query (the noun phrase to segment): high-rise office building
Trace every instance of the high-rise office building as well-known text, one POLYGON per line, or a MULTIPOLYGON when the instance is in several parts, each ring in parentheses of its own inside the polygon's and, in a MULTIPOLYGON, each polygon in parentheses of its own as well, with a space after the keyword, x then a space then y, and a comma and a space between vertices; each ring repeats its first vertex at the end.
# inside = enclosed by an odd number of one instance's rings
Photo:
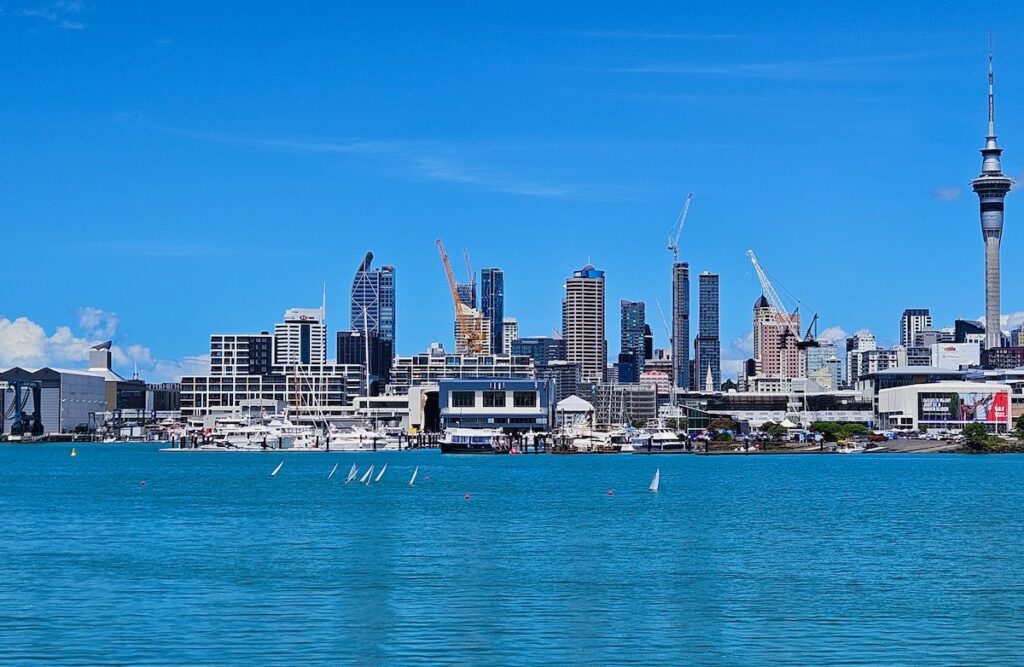
POLYGON ((675 262, 673 266, 672 285, 672 354, 674 365, 676 386, 686 389, 690 388, 690 364, 689 289, 689 265, 685 262, 675 262))
POLYGON ((364 381, 364 388, 370 396, 379 395, 388 381, 394 355, 392 345, 392 341, 380 338, 376 331, 365 334, 361 331, 338 331, 336 341, 336 358, 338 364, 349 365, 357 365, 364 368, 365 373, 367 354, 369 358, 368 378, 364 381))
POLYGON ((510 354, 514 356, 529 356, 537 366, 556 361, 566 361, 566 346, 564 338, 541 336, 534 336, 517 339, 512 343, 510 354))
POLYGON ((644 358, 645 362, 654 358, 654 344, 653 333, 650 326, 645 323, 644 328, 644 358))
POLYGON ((484 316, 492 322, 491 349, 494 353, 509 353, 508 349, 503 348, 504 340, 503 336, 504 308, 504 278, 503 271, 499 268, 483 268, 481 272, 481 310, 484 316))
POLYGON ((368 333, 377 333, 381 339, 391 340, 393 350, 396 338, 395 267, 387 266, 371 269, 373 254, 368 252, 359 267, 354 277, 351 294, 350 330, 368 333))
POLYGON ((703 271, 699 276, 699 308, 698 334, 694 344, 695 353, 694 360, 695 376, 693 380, 696 389, 707 391, 717 391, 721 383, 721 357, 719 331, 719 275, 703 271), (707 387, 709 374, 711 378, 711 387, 707 387))
POLYGON ((868 331, 861 331, 854 334, 846 339, 846 381, 848 386, 853 387, 857 384, 860 375, 861 359, 864 353, 877 349, 877 344, 875 336, 868 331))
POLYGON ((619 364, 626 362, 632 364, 632 372, 627 376, 635 379, 624 380, 620 373, 620 381, 635 382, 639 380, 639 376, 643 369, 645 357, 645 303, 637 302, 622 300, 620 304, 620 340, 620 353, 633 356, 625 361, 620 354, 619 364))
POLYGON ((327 330, 324 320, 325 304, 318 308, 292 308, 285 311, 283 322, 274 326, 274 365, 307 364, 325 364, 327 357, 327 330))
POLYGON ((753 330, 754 356, 758 375, 763 377, 785 379, 797 378, 801 376, 800 350, 797 345, 799 341, 800 320, 799 313, 792 314, 776 311, 763 295, 755 304, 753 311, 753 330))
POLYGON ((459 306, 462 310, 461 317, 457 318, 454 324, 454 337, 456 354, 461 355, 491 354, 488 345, 492 339, 491 319, 485 317, 481 311, 460 303, 459 306), (473 327, 473 331, 477 332, 475 340, 483 342, 483 349, 476 351, 470 349, 470 332, 463 331, 463 322, 473 327))
POLYGON ((501 350, 496 350, 495 353, 510 354, 512 343, 519 338, 518 329, 518 322, 516 318, 508 317, 504 317, 502 328, 503 333, 502 338, 502 345, 501 350))
POLYGON ((581 364, 581 383, 603 382, 607 365, 607 342, 605 336, 605 272, 597 269, 592 265, 588 264, 576 271, 565 283, 565 296, 563 300, 563 337, 565 341, 567 362, 581 364))
POLYGON ((972 181, 973 189, 979 197, 981 226, 985 249, 985 282, 986 348, 996 348, 1002 346, 1000 311, 1000 247, 1004 218, 1004 201, 1013 181, 1002 172, 1000 157, 1003 149, 998 148, 994 122, 994 80, 992 56, 990 51, 988 65, 988 126, 985 145, 981 152, 983 159, 982 173, 972 181))
POLYGON ((915 336, 918 333, 925 330, 930 330, 932 326, 932 318, 928 309, 907 309, 902 313, 900 324, 901 345, 908 348, 914 346, 915 336))

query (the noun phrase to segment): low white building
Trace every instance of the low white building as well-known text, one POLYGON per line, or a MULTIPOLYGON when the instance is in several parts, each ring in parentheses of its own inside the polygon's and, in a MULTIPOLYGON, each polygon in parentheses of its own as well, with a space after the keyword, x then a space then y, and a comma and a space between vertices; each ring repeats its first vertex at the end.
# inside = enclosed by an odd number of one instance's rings
POLYGON ((971 367, 978 367, 980 363, 981 346, 976 343, 938 343, 930 346, 931 350, 931 364, 936 367, 953 370, 961 370, 971 367))
POLYGON ((964 381, 945 381, 936 383, 918 384, 882 389, 877 393, 877 410, 881 428, 912 431, 935 430, 959 431, 968 424, 976 423, 984 426, 988 432, 999 433, 1009 432, 1011 425, 1010 394, 1012 388, 1007 384, 964 381))

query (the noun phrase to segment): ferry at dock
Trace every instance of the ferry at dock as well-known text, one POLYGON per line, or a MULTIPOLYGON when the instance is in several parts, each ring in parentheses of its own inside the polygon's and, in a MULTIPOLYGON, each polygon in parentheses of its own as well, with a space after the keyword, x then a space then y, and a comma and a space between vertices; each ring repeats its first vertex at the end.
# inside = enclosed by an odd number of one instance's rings
POLYGON ((439 442, 440 452, 447 454, 503 454, 516 453, 509 438, 504 432, 499 429, 448 428, 439 442))

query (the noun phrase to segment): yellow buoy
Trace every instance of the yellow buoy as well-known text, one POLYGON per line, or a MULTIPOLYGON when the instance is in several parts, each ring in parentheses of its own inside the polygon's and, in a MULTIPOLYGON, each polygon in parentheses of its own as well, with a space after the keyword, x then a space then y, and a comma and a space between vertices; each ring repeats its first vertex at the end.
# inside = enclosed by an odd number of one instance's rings
POLYGON ((74 448, 72 448, 70 456, 72 457, 76 457, 77 455, 76 449, 74 448))

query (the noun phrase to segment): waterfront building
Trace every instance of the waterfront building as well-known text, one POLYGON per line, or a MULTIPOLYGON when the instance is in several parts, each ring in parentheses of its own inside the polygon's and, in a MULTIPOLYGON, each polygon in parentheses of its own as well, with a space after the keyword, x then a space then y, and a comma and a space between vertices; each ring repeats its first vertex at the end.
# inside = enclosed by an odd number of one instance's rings
POLYGON ((483 268, 481 272, 481 310, 484 316, 492 323, 491 342, 491 352, 507 354, 511 351, 504 346, 504 274, 500 268, 483 268))
POLYGON ((1004 219, 1004 200, 1012 185, 1012 180, 1002 172, 1000 157, 1003 149, 997 146, 994 117, 994 80, 992 55, 990 51, 988 65, 988 123, 985 145, 981 152, 983 159, 982 172, 972 182, 973 189, 979 198, 981 228, 985 250, 985 313, 987 329, 985 344, 986 350, 1002 346, 1000 326, 1000 248, 1004 219))
POLYGON ((428 352, 410 356, 397 356, 392 367, 388 393, 399 394, 407 393, 411 388, 426 385, 437 385, 441 379, 484 379, 489 378, 512 379, 535 379, 535 368, 532 360, 525 356, 499 355, 475 355, 447 354, 441 345, 433 344, 428 352))
POLYGON ((625 381, 636 382, 644 367, 645 355, 645 306, 644 302, 620 300, 620 352, 619 363, 623 364, 623 355, 627 356, 626 362, 632 365, 632 373, 628 374, 634 379, 625 381))
POLYGON ((616 378, 618 383, 635 383, 639 381, 640 372, 639 363, 635 352, 621 352, 618 356, 617 362, 614 366, 615 373, 610 377, 616 378))
POLYGON ((515 340, 512 344, 510 354, 514 356, 529 356, 536 365, 542 365, 554 361, 566 361, 566 345, 563 337, 532 336, 515 340))
POLYGON ((29 417, 37 416, 45 434, 73 433, 77 429, 85 429, 97 426, 95 416, 107 410, 106 377, 83 369, 64 369, 47 367, 33 370, 14 367, 0 373, 0 433, 9 433, 12 425, 16 403, 20 405, 24 414, 29 417), (23 383, 19 392, 15 380, 23 383))
POLYGON ((553 426, 556 400, 553 383, 546 380, 520 379, 493 379, 441 379, 438 384, 438 402, 442 429, 451 428, 498 428, 508 431, 545 431, 553 426))
POLYGON ((510 317, 504 317, 502 321, 502 342, 501 349, 496 349, 492 351, 496 353, 510 354, 513 341, 517 340, 519 336, 518 322, 516 318, 510 317))
POLYGON ((210 374, 219 376, 260 375, 269 373, 273 364, 274 336, 264 331, 258 334, 213 334, 210 338, 210 374))
POLYGON ((647 366, 639 378, 639 383, 645 385, 654 385, 658 394, 659 398, 669 396, 671 391, 671 379, 669 373, 661 370, 655 370, 647 366))
POLYGON ((980 424, 990 433, 1007 433, 1011 428, 1010 396, 1011 386, 1004 384, 964 381, 946 381, 938 383, 917 384, 881 389, 877 397, 877 410, 880 428, 915 431, 932 430, 960 431, 968 424, 980 424))
POLYGON ((339 331, 336 335, 336 360, 339 365, 360 365, 368 376, 364 382, 369 396, 375 396, 381 393, 388 381, 393 359, 392 341, 380 338, 377 332, 369 332, 365 334, 361 331, 339 331), (369 367, 366 373, 367 356, 369 360, 369 367))
POLYGON ((657 387, 652 384, 600 384, 592 387, 588 395, 595 408, 595 421, 598 426, 620 426, 646 422, 657 418, 657 387))
POLYGON ((327 330, 325 322, 325 303, 319 308, 290 308, 284 312, 284 322, 274 325, 274 365, 309 364, 324 364, 327 359, 327 330))
POLYGON ((699 385, 705 391, 709 390, 707 379, 709 374, 712 379, 710 390, 717 390, 721 383, 721 358, 719 332, 719 275, 703 271, 698 278, 699 293, 698 308, 699 312, 698 335, 694 343, 694 383, 699 385))
POLYGON ((823 421, 872 424, 874 417, 873 405, 869 396, 855 390, 819 391, 812 384, 809 392, 807 385, 791 381, 791 386, 784 391, 776 392, 755 392, 745 391, 714 394, 704 398, 700 405, 714 418, 718 416, 728 416, 737 422, 757 429, 769 422, 780 423, 787 418, 805 427, 816 421, 823 421))
POLYGON ((914 345, 915 335, 924 330, 930 330, 932 326, 932 318, 928 309, 905 309, 901 317, 900 324, 900 344, 906 347, 911 347, 914 345))
POLYGON ((535 365, 535 377, 539 380, 551 380, 554 384, 556 401, 561 401, 576 393, 580 382, 581 372, 580 365, 576 363, 571 363, 564 360, 553 360, 546 363, 539 363, 535 365))
POLYGON ((671 382, 673 377, 674 367, 670 355, 670 350, 667 349, 655 350, 654 358, 650 360, 645 361, 644 374, 649 371, 664 374, 671 382))
POLYGON ((350 330, 376 333, 382 340, 390 340, 395 350, 396 330, 395 269, 391 266, 387 266, 371 269, 373 258, 372 252, 367 252, 354 277, 351 291, 350 330))
POLYGON ((852 387, 857 385, 859 379, 861 363, 860 358, 863 353, 877 348, 876 338, 868 331, 860 331, 847 338, 846 343, 846 382, 848 386, 852 387))
POLYGON ((575 271, 565 284, 565 296, 563 300, 563 336, 565 340, 567 361, 580 364, 582 382, 604 382, 608 358, 605 331, 605 272, 587 263, 582 269, 575 271))
POLYGON ((676 386, 685 389, 690 388, 690 354, 689 350, 690 340, 689 311, 690 300, 689 293, 689 264, 685 262, 674 262, 672 277, 672 358, 674 362, 674 379, 676 386))

